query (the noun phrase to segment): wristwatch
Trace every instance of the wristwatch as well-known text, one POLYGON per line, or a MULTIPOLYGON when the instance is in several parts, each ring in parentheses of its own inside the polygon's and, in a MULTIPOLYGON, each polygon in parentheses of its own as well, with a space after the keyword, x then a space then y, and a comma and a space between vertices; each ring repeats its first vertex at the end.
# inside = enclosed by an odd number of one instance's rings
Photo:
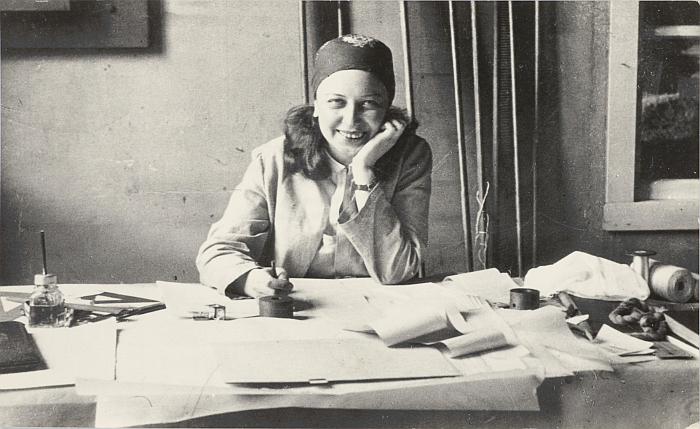
POLYGON ((358 190, 362 191, 366 191, 368 192, 372 191, 377 184, 378 183, 376 179, 373 179, 370 184, 357 184, 353 182, 353 191, 358 191, 358 190))

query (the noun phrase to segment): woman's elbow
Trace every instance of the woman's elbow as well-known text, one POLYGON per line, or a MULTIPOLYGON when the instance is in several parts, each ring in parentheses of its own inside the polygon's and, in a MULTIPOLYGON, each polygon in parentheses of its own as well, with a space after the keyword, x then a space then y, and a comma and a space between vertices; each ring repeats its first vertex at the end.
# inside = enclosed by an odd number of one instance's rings
POLYGON ((378 272, 375 280, 383 285, 397 285, 414 278, 419 274, 420 260, 417 258, 407 263, 399 263, 384 272, 378 272))

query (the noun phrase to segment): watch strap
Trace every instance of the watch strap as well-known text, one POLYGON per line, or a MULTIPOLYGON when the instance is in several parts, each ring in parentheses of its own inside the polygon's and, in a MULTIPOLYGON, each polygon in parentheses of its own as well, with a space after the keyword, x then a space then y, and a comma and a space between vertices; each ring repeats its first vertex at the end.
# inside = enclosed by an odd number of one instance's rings
POLYGON ((370 184, 357 184, 353 182, 353 190, 356 191, 361 190, 359 191, 364 191, 371 192, 377 184, 378 183, 376 179, 373 179, 370 184))

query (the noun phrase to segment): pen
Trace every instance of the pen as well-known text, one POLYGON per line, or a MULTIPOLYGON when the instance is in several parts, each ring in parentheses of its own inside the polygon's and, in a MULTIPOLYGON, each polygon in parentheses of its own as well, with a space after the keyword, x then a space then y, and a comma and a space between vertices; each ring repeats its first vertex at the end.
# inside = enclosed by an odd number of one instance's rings
MULTIPOLYGON (((276 268, 275 255, 274 246, 272 251, 271 266, 271 273, 274 278, 277 278, 278 276, 276 268)), ((275 233, 274 222, 270 222, 270 236, 272 237, 272 241, 274 244, 275 237, 275 233)))
MULTIPOLYGON (((278 274, 276 268, 276 264, 274 259, 272 259, 271 262, 271 273, 274 278, 278 278, 278 274)), ((284 291, 279 289, 275 289, 273 294, 276 295, 280 295, 284 294, 284 291)))
MULTIPOLYGON (((286 288, 284 289, 279 289, 275 288, 273 294, 274 295, 285 295, 289 293, 289 289, 291 289, 291 285, 287 280, 286 284, 286 288)), ((276 263, 274 259, 272 259, 271 262, 271 273, 273 277, 277 279, 278 277, 278 273, 276 267, 276 263)))

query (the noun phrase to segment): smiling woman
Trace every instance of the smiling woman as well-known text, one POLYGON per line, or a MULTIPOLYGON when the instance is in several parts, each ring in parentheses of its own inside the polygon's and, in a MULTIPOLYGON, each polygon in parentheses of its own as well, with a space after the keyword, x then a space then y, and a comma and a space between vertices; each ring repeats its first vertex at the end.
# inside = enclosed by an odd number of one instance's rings
POLYGON ((428 238, 428 212, 431 186, 432 154, 427 142, 415 134, 415 126, 400 109, 391 107, 395 88, 391 50, 381 42, 368 37, 351 35, 330 40, 317 52, 312 86, 315 98, 313 105, 292 108, 286 118, 284 135, 256 149, 251 163, 242 181, 237 187, 222 218, 212 226, 208 238, 200 249, 197 261, 202 283, 215 287, 223 293, 256 296, 271 295, 276 290, 290 290, 289 277, 371 277, 382 285, 399 283, 417 276, 423 262, 428 238), (274 260, 276 269, 268 268, 274 260))
MULTIPOLYGON (((318 120, 322 135, 329 144, 329 150, 332 157, 337 161, 345 165, 349 164, 368 141, 382 130, 383 132, 393 128, 382 127, 388 106, 388 94, 382 82, 372 74, 361 70, 343 70, 335 73, 323 80, 317 91, 314 115, 318 120)), ((403 124, 396 120, 397 125, 403 130, 403 124)))

